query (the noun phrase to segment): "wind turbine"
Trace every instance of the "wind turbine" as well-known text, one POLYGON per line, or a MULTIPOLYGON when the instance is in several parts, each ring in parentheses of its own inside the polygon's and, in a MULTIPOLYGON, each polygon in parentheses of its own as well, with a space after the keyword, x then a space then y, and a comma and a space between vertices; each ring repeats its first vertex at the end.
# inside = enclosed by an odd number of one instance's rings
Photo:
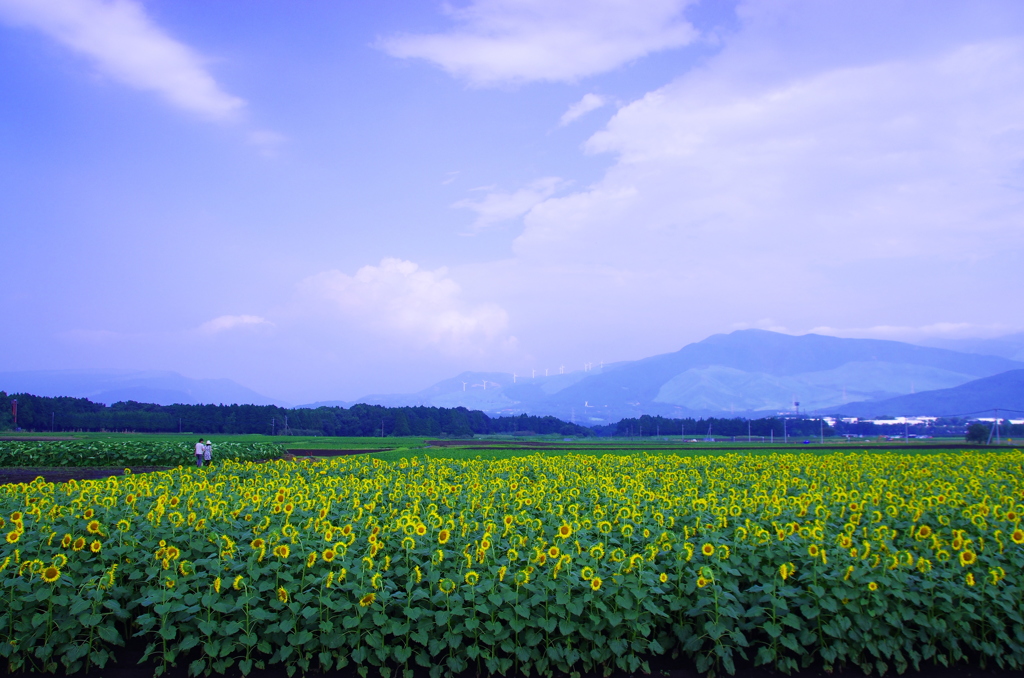
POLYGON ((516 382, 516 378, 517 376, 515 372, 513 374, 513 379, 514 385, 516 382))
POLYGON ((463 390, 464 392, 466 391, 466 387, 468 383, 469 382, 462 382, 463 386, 463 390))

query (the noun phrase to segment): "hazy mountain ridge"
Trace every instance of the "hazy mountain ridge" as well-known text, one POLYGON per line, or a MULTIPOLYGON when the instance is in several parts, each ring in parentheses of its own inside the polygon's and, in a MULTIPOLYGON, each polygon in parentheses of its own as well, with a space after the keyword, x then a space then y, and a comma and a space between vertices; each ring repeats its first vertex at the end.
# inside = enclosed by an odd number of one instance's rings
POLYGON ((346 404, 361 402, 394 406, 406 405, 461 406, 496 414, 526 413, 555 416, 585 424, 603 423, 643 414, 684 417, 713 415, 760 416, 793 410, 796 401, 802 411, 831 410, 857 401, 882 400, 923 391, 952 388, 982 378, 1024 367, 1024 363, 997 356, 968 353, 885 340, 849 339, 817 335, 794 336, 759 330, 744 330, 717 335, 686 346, 676 352, 607 366, 589 371, 538 377, 493 373, 467 372, 413 394, 372 395, 346 404))
POLYGON ((852 403, 835 409, 834 413, 852 417, 871 418, 886 416, 992 416, 995 409, 1004 410, 1000 416, 1020 419, 1024 414, 1024 369, 1018 369, 979 379, 951 388, 935 390, 871 402, 852 403))
POLYGON ((286 403, 266 397, 229 379, 192 379, 170 371, 96 370, 51 370, 8 372, 0 373, 0 389, 8 393, 31 393, 35 395, 53 397, 65 396, 83 398, 106 404, 131 400, 162 405, 181 404, 229 404, 286 405, 286 403))

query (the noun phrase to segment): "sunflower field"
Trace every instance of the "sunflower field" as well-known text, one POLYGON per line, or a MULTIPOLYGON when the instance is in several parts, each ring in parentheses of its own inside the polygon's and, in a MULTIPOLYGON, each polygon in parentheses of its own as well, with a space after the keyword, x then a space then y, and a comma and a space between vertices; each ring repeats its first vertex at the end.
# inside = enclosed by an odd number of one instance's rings
POLYGON ((404 459, 392 463, 365 456, 316 461, 238 462, 55 485, 42 482, 0 486, 2 524, 0 650, 10 670, 75 671, 107 664, 125 643, 141 643, 158 676, 171 665, 187 665, 191 676, 284 665, 290 673, 353 667, 362 675, 411 676, 417 666, 434 678, 466 671, 545 675, 648 670, 648 660, 661 655, 693 662, 701 672, 734 672, 736 665, 767 665, 788 674, 806 667, 901 671, 936 664, 1024 668, 1024 486, 1024 454, 1014 453, 854 454, 528 456, 496 460, 404 459))
MULTIPOLYGON (((57 466, 78 467, 101 466, 176 466, 194 461, 194 442, 156 441, 132 441, 84 440, 78 441, 0 441, 0 466, 57 466)), ((280 456, 283 450, 278 444, 269 443, 217 442, 214 446, 214 458, 253 461, 280 456)))

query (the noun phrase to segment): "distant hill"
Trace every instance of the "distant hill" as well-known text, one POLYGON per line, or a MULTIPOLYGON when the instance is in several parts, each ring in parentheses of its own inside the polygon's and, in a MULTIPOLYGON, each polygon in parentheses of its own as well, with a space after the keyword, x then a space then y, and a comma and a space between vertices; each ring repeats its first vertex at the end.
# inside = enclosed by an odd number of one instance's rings
POLYGON ((0 390, 9 393, 31 393, 42 396, 55 397, 64 396, 89 399, 95 402, 107 404, 130 400, 161 405, 182 404, 230 404, 285 405, 228 379, 191 379, 174 372, 161 371, 101 370, 50 370, 42 371, 0 372, 0 390))
POLYGON ((980 416, 990 415, 994 409, 1017 410, 1017 414, 1003 413, 1018 419, 1024 411, 1024 369, 1018 369, 971 381, 952 388, 935 390, 870 402, 853 403, 835 409, 835 413, 853 417, 870 418, 885 416, 935 416, 985 413, 980 416))
POLYGON ((1018 361, 1024 361, 1024 332, 999 337, 983 339, 932 339, 919 342, 921 345, 948 349, 960 352, 998 356, 1018 361))
POLYGON ((406 405, 463 406, 495 414, 527 413, 554 416, 584 424, 606 423, 643 414, 683 417, 736 415, 758 417, 793 409, 795 400, 803 411, 823 410, 865 400, 882 400, 905 394, 948 388, 1011 370, 1024 369, 1024 363, 997 356, 973 354, 884 340, 848 339, 816 335, 793 336, 760 330, 745 330, 713 336, 672 353, 565 374, 542 376, 467 372, 414 394, 373 395, 354 401, 393 406, 406 405))

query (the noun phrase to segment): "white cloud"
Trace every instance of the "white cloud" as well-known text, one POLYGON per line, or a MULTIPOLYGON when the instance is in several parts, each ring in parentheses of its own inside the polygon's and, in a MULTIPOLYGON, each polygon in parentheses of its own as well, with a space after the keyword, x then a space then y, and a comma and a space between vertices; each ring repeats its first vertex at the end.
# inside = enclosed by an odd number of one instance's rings
POLYGON ((223 315, 203 323, 197 330, 203 334, 218 334, 227 331, 240 328, 269 327, 273 327, 273 323, 263 317, 251 315, 223 315))
POLYGON ((170 37, 151 21, 141 4, 132 0, 0 0, 0 19, 12 24, 34 28, 90 59, 100 72, 120 82, 139 89, 155 92, 177 107, 214 119, 230 119, 244 106, 243 100, 224 92, 205 68, 202 59, 188 47, 170 37))
MULTIPOLYGON (((451 207, 469 209, 478 214, 473 228, 484 228, 505 221, 517 218, 527 213, 535 206, 551 196, 566 183, 558 177, 547 177, 536 180, 527 186, 512 193, 497 191, 488 192, 484 198, 477 200, 465 199, 454 203, 451 207)), ((483 190, 488 190, 494 187, 487 187, 483 190)))
POLYGON ((570 81, 611 70, 653 52, 687 45, 697 39, 698 33, 681 15, 690 0, 558 0, 476 0, 464 8, 446 8, 458 26, 447 33, 393 36, 381 41, 381 47, 394 57, 427 59, 454 75, 478 85, 540 81, 570 81))
POLYGON ((808 332, 847 338, 867 338, 906 341, 917 341, 929 339, 995 338, 1003 336, 1013 331, 1013 327, 1001 323, 979 324, 964 322, 940 322, 919 326, 881 325, 862 328, 838 328, 826 326, 816 327, 808 332))
POLYGON ((300 285, 301 291, 309 298, 329 302, 361 330, 370 329, 383 334, 400 334, 404 340, 434 345, 443 349, 458 350, 481 347, 493 341, 510 341, 505 335, 509 317, 503 308, 491 303, 473 304, 466 301, 460 287, 444 267, 431 271, 423 270, 414 262, 385 257, 378 266, 366 265, 352 276, 337 270, 325 271, 305 279, 300 285))
POLYGON ((592 93, 588 93, 579 101, 571 105, 564 114, 560 117, 560 126, 567 125, 588 113, 604 106, 608 102, 605 98, 592 93))
POLYGON ((737 86, 711 72, 685 77, 621 109, 587 144, 588 151, 616 153, 618 161, 602 180, 588 190, 540 203, 528 214, 515 250, 524 257, 562 256, 568 249, 589 257, 592 251, 614 249, 620 257, 636 252, 642 261, 697 251, 705 262, 727 253, 729 258, 801 262, 798 268, 806 273, 825 252, 830 266, 931 257, 944 261, 965 261, 993 254, 992 239, 1017 248, 1022 244, 1019 164, 1024 144, 1024 41, 994 41, 962 47, 933 57, 846 68, 754 86, 737 86))

